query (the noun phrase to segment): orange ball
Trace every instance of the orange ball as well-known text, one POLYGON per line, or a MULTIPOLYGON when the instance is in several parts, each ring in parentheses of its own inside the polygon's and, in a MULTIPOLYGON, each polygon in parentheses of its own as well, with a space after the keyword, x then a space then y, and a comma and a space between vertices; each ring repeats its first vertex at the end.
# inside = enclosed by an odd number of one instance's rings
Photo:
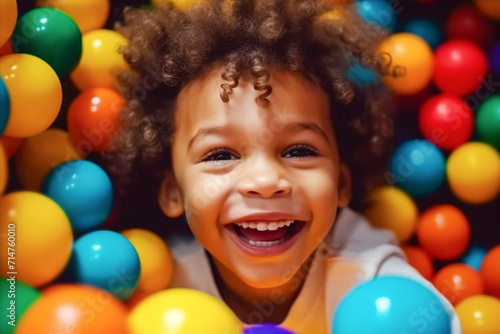
POLYGON ((482 294, 484 293, 484 286, 479 272, 470 266, 459 263, 453 263, 445 266, 438 271, 432 281, 437 290, 447 298, 453 306, 461 301, 469 297, 482 294))
POLYGON ((426 251, 420 247, 408 245, 404 245, 400 247, 402 248, 408 260, 408 263, 413 267, 426 279, 430 281, 434 275, 434 269, 432 259, 426 251))
POLYGON ((440 204, 428 208, 421 213, 417 223, 417 238, 421 246, 434 258, 442 260, 451 260, 460 256, 467 248, 470 237, 470 225, 468 220, 464 213, 455 206, 448 204, 440 204))
POLYGON ((121 302, 108 292, 91 286, 76 284, 55 284, 42 290, 42 296, 26 312, 18 325, 16 334, 51 333, 108 334, 128 334, 126 323, 127 309, 121 302))
POLYGON ((394 92, 401 95, 409 95, 417 93, 429 85, 432 78, 434 62, 433 54, 432 50, 425 40, 418 36, 410 33, 397 33, 390 36, 379 45, 377 53, 381 55, 387 54, 391 57, 385 56, 387 68, 389 75, 385 76, 383 79, 387 86, 394 92))
POLYGON ((480 273, 483 279, 485 285, 485 289, 486 293, 500 299, 500 244, 491 249, 487 252, 484 258, 480 269, 480 273))
POLYGON ((5 151, 2 144, 0 142, 0 195, 3 193, 7 185, 8 177, 8 159, 5 151))
POLYGON ((92 88, 81 92, 71 103, 68 111, 67 120, 67 125, 70 138, 78 149, 87 153, 103 151, 109 148, 112 135, 114 134, 118 127, 120 111, 125 104, 123 97, 114 90, 106 88, 92 88))

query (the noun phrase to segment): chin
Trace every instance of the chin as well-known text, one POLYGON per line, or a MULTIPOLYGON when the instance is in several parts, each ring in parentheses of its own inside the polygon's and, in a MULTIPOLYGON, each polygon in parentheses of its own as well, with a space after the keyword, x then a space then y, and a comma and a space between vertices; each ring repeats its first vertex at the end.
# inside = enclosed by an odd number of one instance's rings
POLYGON ((246 284, 252 287, 262 289, 269 289, 281 287, 292 280, 299 280, 299 278, 294 276, 296 270, 287 269, 281 268, 270 268, 268 269, 260 267, 259 269, 253 268, 247 269, 242 275, 238 275, 246 284))

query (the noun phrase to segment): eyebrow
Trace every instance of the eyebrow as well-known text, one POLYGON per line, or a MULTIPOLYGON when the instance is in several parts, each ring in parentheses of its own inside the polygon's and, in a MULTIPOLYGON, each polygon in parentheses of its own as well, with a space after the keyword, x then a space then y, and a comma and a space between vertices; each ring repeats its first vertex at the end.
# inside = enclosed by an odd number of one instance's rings
MULTIPOLYGON (((188 150, 194 145, 196 141, 200 140, 201 138, 213 135, 229 134, 235 132, 234 126, 214 126, 212 127, 207 127, 199 129, 196 133, 191 139, 188 144, 188 150)), ((311 131, 319 135, 328 143, 330 143, 330 140, 325 132, 321 128, 320 126, 313 122, 293 122, 285 125, 284 129, 295 130, 295 131, 306 130, 311 131)))

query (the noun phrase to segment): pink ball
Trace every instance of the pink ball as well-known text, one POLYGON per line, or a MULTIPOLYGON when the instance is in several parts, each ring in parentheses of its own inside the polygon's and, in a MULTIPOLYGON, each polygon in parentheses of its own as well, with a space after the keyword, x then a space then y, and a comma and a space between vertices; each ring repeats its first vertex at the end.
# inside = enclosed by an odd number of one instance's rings
POLYGON ((466 95, 474 92, 477 87, 481 85, 487 73, 488 65, 487 58, 483 51, 474 43, 460 39, 455 39, 444 43, 436 49, 435 54, 434 71, 433 80, 437 87, 446 93, 462 95, 466 95))
POLYGON ((460 97, 452 94, 440 94, 430 98, 421 106, 419 114, 419 127, 424 138, 428 140, 443 150, 451 150, 468 141, 473 131, 474 125, 474 117, 470 108, 460 97))

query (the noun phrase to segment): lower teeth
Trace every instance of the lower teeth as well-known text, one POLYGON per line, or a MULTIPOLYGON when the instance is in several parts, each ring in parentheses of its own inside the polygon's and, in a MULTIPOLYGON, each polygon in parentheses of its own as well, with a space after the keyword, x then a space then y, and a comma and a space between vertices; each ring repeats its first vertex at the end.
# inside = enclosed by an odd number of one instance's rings
POLYGON ((266 247, 267 247, 279 244, 286 240, 286 238, 284 238, 274 241, 257 241, 251 240, 244 238, 242 238, 244 241, 253 246, 266 247))

